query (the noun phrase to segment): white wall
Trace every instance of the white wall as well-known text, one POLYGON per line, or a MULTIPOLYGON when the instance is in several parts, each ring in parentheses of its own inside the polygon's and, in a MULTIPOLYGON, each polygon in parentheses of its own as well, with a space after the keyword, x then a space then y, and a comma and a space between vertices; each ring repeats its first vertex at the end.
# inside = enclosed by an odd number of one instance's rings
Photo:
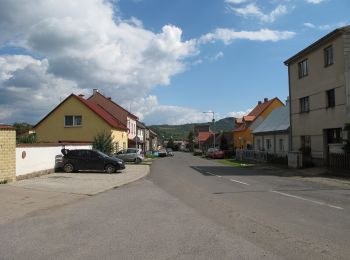
MULTIPOLYGON (((61 154, 62 145, 55 146, 34 146, 16 147, 16 176, 19 176, 45 170, 53 169, 55 165, 55 156, 61 154)), ((65 149, 90 149, 93 147, 90 145, 65 145, 65 149)))

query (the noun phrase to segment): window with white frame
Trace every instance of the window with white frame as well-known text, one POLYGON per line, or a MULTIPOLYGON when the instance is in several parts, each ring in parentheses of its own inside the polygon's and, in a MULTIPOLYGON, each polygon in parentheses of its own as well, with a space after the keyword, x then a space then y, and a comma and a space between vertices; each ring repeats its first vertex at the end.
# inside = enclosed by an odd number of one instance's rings
POLYGON ((64 126, 67 127, 78 127, 82 125, 82 116, 80 115, 66 115, 64 121, 64 126))

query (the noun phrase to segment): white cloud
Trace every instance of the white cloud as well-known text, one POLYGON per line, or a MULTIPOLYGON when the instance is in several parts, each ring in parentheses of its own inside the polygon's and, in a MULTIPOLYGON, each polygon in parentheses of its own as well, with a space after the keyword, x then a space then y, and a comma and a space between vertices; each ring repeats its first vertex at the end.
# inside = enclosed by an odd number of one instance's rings
POLYGON ((231 117, 240 118, 249 114, 252 110, 252 108, 250 108, 244 111, 229 112, 227 115, 229 117, 231 117))
POLYGON ((199 40, 200 43, 214 42, 220 40, 224 42, 224 44, 231 44, 235 40, 242 39, 256 41, 271 41, 275 42, 281 40, 285 40, 294 37, 295 33, 290 31, 278 31, 267 29, 262 29, 258 31, 236 31, 232 29, 220 28, 217 28, 214 33, 209 33, 202 36, 199 40))
MULTIPOLYGON (((136 112, 143 118, 161 122, 179 122, 200 121, 207 116, 193 109, 159 104, 156 97, 149 97, 150 91, 156 87, 170 84, 173 76, 186 70, 187 59, 198 54, 201 44, 219 40, 227 44, 238 39, 246 39, 258 41, 276 41, 293 37, 293 32, 263 29, 259 31, 237 31, 220 28, 213 33, 206 34, 199 39, 183 40, 181 29, 173 25, 166 25, 158 32, 147 30, 139 19, 132 17, 127 20, 121 20, 116 0, 112 3, 105 0, 65 0, 57 1, 37 0, 33 9, 33 2, 29 0, 22 0, 20 4, 11 0, 1 0, 0 5, 0 46, 21 48, 28 55, 0 55, 0 121, 5 122, 24 121, 36 123, 63 99, 71 93, 90 95, 91 89, 96 88, 117 102, 128 106, 132 103, 142 101, 146 102, 157 101, 153 107, 138 105, 136 112)), ((197 58, 193 65, 203 62, 202 58, 197 58)), ((224 53, 218 52, 216 59, 222 58, 224 53)))
POLYGON ((112 96, 118 103, 127 100, 136 100, 147 95, 150 90, 156 86, 169 84, 172 76, 186 70, 185 59, 198 53, 195 40, 182 41, 182 29, 172 25, 165 25, 160 32, 156 33, 143 28, 142 22, 135 18, 127 20, 121 20, 118 16, 116 7, 104 0, 70 0, 54 1, 38 0, 34 9, 31 1, 22 1, 20 5, 10 0, 0 1, 0 46, 13 46, 22 48, 40 58, 34 58, 28 55, 16 56, 0 56, 0 74, 1 108, 9 112, 0 114, 0 121, 12 122, 18 120, 32 121, 37 122, 43 114, 44 109, 46 113, 52 108, 59 103, 60 97, 64 97, 73 92, 89 93, 91 88, 98 88, 107 95, 112 96), (12 111, 4 106, 10 104, 22 104, 12 111), (36 108, 30 111, 31 115, 27 115, 25 106, 36 108), (25 95, 21 94, 23 90, 27 91, 25 95), (26 104, 19 102, 24 99, 26 104))
POLYGON ((305 22, 304 25, 306 27, 311 28, 315 28, 317 27, 313 24, 309 22, 305 22))
POLYGON ((305 22, 303 25, 308 28, 313 29, 324 30, 329 31, 337 28, 342 27, 348 24, 347 22, 341 22, 334 24, 317 25, 313 24, 309 22, 305 22))
POLYGON ((306 2, 313 4, 319 4, 325 0, 306 0, 306 2))
POLYGON ((219 52, 214 56, 213 60, 217 60, 223 58, 224 57, 224 53, 221 51, 219 52))
POLYGON ((208 122, 212 120, 212 115, 204 113, 195 109, 183 107, 176 106, 164 105, 160 104, 156 96, 149 95, 145 98, 141 98, 135 101, 131 104, 131 109, 140 119, 142 122, 143 120, 151 124, 159 124, 160 122, 163 124, 176 124, 195 123, 208 122))
POLYGON ((225 3, 232 4, 241 4, 246 2, 248 0, 225 0, 225 3))
POLYGON ((237 8, 238 7, 231 7, 230 9, 237 14, 242 16, 245 17, 253 16, 259 18, 261 21, 266 22, 273 22, 280 16, 287 13, 287 7, 284 5, 279 5, 273 10, 270 13, 266 14, 254 3, 251 3, 247 5, 246 6, 237 8))

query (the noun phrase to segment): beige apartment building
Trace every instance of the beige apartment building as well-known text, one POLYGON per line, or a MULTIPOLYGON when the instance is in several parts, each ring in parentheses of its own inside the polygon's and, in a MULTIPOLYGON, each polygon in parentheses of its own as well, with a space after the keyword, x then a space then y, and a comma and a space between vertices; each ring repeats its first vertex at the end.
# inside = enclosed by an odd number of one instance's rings
POLYGON ((288 66, 290 105, 290 136, 290 151, 296 151, 302 148, 308 148, 303 151, 311 149, 311 155, 314 163, 322 165, 326 163, 330 149, 337 149, 341 151, 341 147, 344 139, 350 135, 343 130, 346 123, 350 123, 350 26, 345 26, 334 30, 320 39, 285 61, 284 64, 288 66))

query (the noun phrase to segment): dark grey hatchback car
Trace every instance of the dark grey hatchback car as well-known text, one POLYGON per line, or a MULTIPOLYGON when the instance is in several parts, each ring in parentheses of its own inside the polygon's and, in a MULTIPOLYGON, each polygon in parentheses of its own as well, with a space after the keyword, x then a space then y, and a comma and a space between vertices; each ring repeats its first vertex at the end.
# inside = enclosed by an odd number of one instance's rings
POLYGON ((65 172, 70 173, 74 171, 84 170, 85 171, 104 171, 108 173, 112 173, 118 170, 125 169, 125 164, 123 160, 116 158, 111 157, 97 150, 92 150, 84 149, 74 150, 62 149, 61 151, 63 155, 60 159, 56 155, 56 163, 55 168, 57 169, 62 168, 65 172))

